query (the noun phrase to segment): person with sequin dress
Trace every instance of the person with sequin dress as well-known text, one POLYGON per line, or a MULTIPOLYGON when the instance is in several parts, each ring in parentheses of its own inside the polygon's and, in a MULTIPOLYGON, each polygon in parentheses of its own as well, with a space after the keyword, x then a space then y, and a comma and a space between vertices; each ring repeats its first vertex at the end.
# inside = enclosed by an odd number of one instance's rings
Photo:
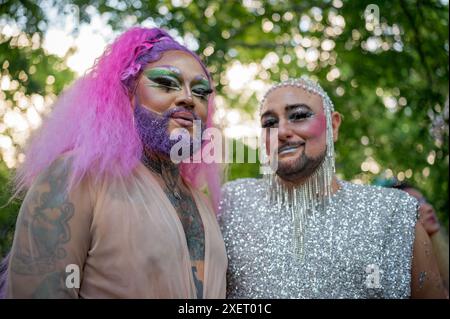
POLYGON ((445 294, 433 253, 425 253, 424 247, 430 243, 424 228, 417 221, 417 200, 398 190, 359 185, 338 179, 335 175, 334 144, 338 138, 341 117, 325 91, 316 82, 306 78, 289 80, 275 85, 266 94, 260 106, 260 118, 268 165, 263 167, 264 179, 241 179, 227 183, 223 187, 222 199, 219 210, 219 218, 228 254, 227 298, 444 298, 445 294))
POLYGON ((135 27, 125 32, 107 48, 91 70, 71 86, 58 100, 51 115, 26 149, 26 159, 18 174, 18 187, 27 191, 18 216, 14 238, 0 294, 9 298, 170 298, 183 299, 224 298, 227 262, 225 248, 212 201, 219 193, 221 187, 213 164, 206 164, 203 160, 183 162, 202 148, 202 142, 197 138, 204 129, 211 127, 214 108, 212 79, 205 66, 197 55, 176 41, 164 30, 135 27), (206 186, 209 191, 207 197, 201 189, 206 186))

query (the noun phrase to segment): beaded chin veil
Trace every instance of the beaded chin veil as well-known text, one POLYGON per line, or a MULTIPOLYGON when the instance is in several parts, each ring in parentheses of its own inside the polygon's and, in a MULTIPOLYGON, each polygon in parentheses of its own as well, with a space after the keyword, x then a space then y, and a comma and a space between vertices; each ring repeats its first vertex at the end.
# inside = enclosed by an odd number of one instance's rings
MULTIPOLYGON (((326 119, 326 154, 321 164, 311 176, 301 185, 293 187, 288 187, 285 183, 281 183, 280 178, 277 176, 273 161, 278 160, 271 154, 264 154, 271 158, 270 167, 265 167, 261 170, 268 185, 268 198, 270 203, 276 206, 278 210, 289 210, 292 216, 294 242, 293 253, 299 260, 303 260, 304 252, 304 236, 306 221, 310 214, 314 219, 315 213, 325 210, 327 205, 330 203, 332 191, 331 186, 335 170, 334 145, 331 115, 334 110, 333 103, 327 94, 318 83, 306 77, 302 77, 298 79, 290 79, 274 85, 267 91, 262 100, 260 110, 268 95, 276 89, 286 87, 300 88, 310 93, 318 95, 321 97, 326 119)), ((266 141, 263 137, 261 140, 266 141)))

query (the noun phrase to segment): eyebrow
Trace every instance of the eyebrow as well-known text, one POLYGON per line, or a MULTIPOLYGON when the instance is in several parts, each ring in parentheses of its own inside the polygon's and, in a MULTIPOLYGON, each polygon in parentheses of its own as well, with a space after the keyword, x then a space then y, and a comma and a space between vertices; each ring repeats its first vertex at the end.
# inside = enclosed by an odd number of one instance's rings
POLYGON ((276 115, 275 114, 273 111, 269 110, 265 112, 261 115, 260 119, 261 117, 261 119, 264 118, 266 116, 272 115, 276 115))
MULTIPOLYGON (((311 109, 307 104, 301 103, 296 103, 294 104, 287 104, 285 107, 285 111, 290 111, 297 108, 304 107, 308 108, 310 111, 311 109)), ((271 115, 276 115, 276 113, 271 110, 268 110, 261 115, 261 119, 266 116, 271 115)))
MULTIPOLYGON (((145 70, 144 73, 145 73, 154 69, 166 69, 172 72, 176 76, 178 80, 181 80, 182 78, 182 74, 180 70, 176 67, 171 65, 159 65, 161 66, 156 66, 156 67, 145 70)), ((210 82, 208 79, 201 75, 196 75, 198 76, 195 76, 192 82, 199 82, 202 84, 207 85, 210 89, 211 85, 210 82)))
POLYGON ((181 74, 181 71, 176 67, 172 65, 160 65, 162 66, 157 66, 159 67, 166 68, 170 70, 175 73, 180 74, 181 74))
POLYGON ((309 108, 307 109, 311 110, 311 107, 304 103, 297 103, 293 104, 289 104, 285 106, 285 111, 290 111, 290 110, 302 107, 309 108))
POLYGON ((156 67, 145 70, 144 73, 150 72, 151 70, 160 69, 165 69, 169 71, 175 75, 180 81, 181 77, 181 71, 177 68, 173 66, 169 65, 162 65, 160 66, 156 66, 156 67))

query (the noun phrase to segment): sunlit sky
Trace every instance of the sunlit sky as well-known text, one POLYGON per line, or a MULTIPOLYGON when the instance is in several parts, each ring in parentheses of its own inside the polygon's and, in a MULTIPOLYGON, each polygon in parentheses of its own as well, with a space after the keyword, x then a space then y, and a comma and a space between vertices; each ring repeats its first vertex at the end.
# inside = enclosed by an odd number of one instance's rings
POLYGON ((76 52, 67 59, 67 65, 79 75, 82 75, 88 68, 92 66, 96 58, 100 56, 106 46, 115 36, 112 29, 100 15, 94 13, 90 24, 80 24, 79 31, 76 35, 73 35, 73 30, 76 24, 78 24, 77 17, 77 13, 74 8, 72 15, 58 16, 55 9, 51 9, 48 13, 50 20, 49 26, 44 36, 43 48, 49 53, 64 57, 72 46, 75 47, 76 52))

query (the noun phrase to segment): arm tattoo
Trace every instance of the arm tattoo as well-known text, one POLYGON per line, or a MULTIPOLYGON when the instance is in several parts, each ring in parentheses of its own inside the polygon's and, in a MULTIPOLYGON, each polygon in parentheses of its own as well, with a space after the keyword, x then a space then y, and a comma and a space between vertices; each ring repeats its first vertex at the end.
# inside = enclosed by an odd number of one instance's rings
POLYGON ((44 279, 39 285, 33 294, 31 298, 40 299, 53 299, 57 298, 59 299, 66 298, 70 298, 71 296, 69 292, 69 289, 65 288, 65 275, 66 275, 64 271, 57 271, 51 273, 47 275, 44 279))
POLYGON ((178 166, 171 162, 158 159, 154 157, 144 156, 143 161, 146 166, 152 171, 160 175, 165 184, 164 191, 170 202, 175 209, 183 226, 190 255, 193 276, 198 298, 202 298, 203 294, 203 279, 199 278, 197 262, 204 262, 205 244, 204 227, 194 199, 188 190, 184 187, 180 187, 181 179, 178 166))
POLYGON ((419 289, 422 289, 424 285, 425 280, 427 273, 425 271, 421 271, 419 275, 419 280, 418 278, 419 284, 419 289))
POLYGON ((196 266, 192 266, 192 271, 193 275, 194 283, 196 289, 197 295, 197 299, 203 299, 203 282, 198 278, 199 276, 197 272, 197 268, 196 266))
POLYGON ((50 168, 49 172, 44 181, 37 185, 34 192, 29 200, 24 203, 22 220, 20 232, 24 232, 27 235, 22 238, 23 234, 19 234, 17 238, 18 241, 12 262, 12 270, 16 273, 24 275, 32 275, 49 273, 55 271, 56 267, 56 262, 66 257, 66 251, 63 245, 70 240, 71 236, 68 222, 72 217, 74 213, 74 205, 69 202, 65 193, 68 171, 60 168, 54 169, 50 168))

